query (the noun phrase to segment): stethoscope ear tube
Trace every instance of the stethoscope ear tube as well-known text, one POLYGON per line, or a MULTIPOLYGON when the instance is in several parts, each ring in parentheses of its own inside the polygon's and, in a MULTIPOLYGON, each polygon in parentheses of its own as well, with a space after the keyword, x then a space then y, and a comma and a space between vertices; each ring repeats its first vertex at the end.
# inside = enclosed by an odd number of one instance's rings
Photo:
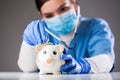
MULTIPOLYGON (((78 6, 77 13, 77 23, 75 28, 74 31, 72 38, 74 41, 74 45, 71 47, 70 47, 60 38, 55 35, 45 27, 45 31, 47 32, 52 36, 58 40, 62 43, 63 43, 64 47, 68 48, 69 49, 74 51, 74 56, 76 59, 76 53, 75 49, 76 45, 76 37, 78 28, 80 24, 79 18, 81 17, 80 10, 80 6, 78 6)), ((47 43, 49 41, 49 37, 47 41, 46 39, 47 43)))

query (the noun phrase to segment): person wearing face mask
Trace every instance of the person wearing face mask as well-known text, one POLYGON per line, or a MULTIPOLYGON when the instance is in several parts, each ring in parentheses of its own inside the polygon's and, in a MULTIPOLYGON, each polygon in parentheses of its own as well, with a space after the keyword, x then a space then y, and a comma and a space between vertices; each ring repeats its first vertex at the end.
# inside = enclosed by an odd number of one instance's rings
POLYGON ((24 31, 23 35, 23 39, 18 60, 18 65, 21 70, 25 72, 34 72, 38 70, 35 61, 37 53, 36 52, 34 47, 38 44, 43 44, 47 42, 50 42, 54 44, 54 45, 61 44, 65 47, 63 54, 61 57, 62 60, 65 60, 65 64, 61 66, 61 70, 64 74, 64 72, 68 74, 75 74, 94 73, 99 73, 108 72, 112 71, 114 64, 115 57, 114 54, 114 36, 107 22, 104 20, 100 18, 87 18, 80 15, 80 6, 76 4, 76 0, 35 0, 36 5, 39 12, 42 17, 42 19, 33 21, 29 24, 28 25, 24 31))

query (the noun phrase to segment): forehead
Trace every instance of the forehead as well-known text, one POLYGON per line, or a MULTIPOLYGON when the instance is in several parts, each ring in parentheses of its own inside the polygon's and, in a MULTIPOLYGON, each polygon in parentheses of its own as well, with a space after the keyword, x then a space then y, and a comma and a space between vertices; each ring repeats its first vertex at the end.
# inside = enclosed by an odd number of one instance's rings
POLYGON ((53 45, 46 45, 44 48, 44 50, 49 51, 56 50, 56 47, 53 45))
POLYGON ((45 2, 41 8, 41 12, 43 13, 52 12, 59 8, 60 6, 66 3, 69 3, 71 1, 69 0, 47 0, 49 1, 45 2))

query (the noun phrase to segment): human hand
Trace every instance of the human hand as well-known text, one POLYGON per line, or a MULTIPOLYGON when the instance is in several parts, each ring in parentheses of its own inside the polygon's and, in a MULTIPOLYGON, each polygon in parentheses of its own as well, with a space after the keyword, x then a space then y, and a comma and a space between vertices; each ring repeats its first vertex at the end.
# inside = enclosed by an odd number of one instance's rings
POLYGON ((65 64, 61 66, 61 70, 68 73, 69 74, 80 74, 89 73, 91 68, 89 63, 87 62, 88 61, 83 58, 80 58, 76 60, 69 54, 63 54, 61 57, 61 59, 66 61, 66 63, 65 64))
POLYGON ((35 20, 37 21, 33 21, 28 25, 23 34, 23 38, 26 42, 32 46, 34 46, 38 44, 39 43, 44 43, 47 39, 47 35, 44 28, 45 25, 43 24, 45 23, 39 20, 35 20))

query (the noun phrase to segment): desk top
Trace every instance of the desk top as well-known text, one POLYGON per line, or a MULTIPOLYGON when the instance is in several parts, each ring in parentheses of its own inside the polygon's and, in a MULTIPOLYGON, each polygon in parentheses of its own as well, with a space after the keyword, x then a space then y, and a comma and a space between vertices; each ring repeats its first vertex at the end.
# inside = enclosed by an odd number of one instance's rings
POLYGON ((120 72, 107 73, 95 74, 81 74, 67 75, 40 75, 37 73, 29 73, 15 72, 0 72, 0 80, 120 80, 120 72))

